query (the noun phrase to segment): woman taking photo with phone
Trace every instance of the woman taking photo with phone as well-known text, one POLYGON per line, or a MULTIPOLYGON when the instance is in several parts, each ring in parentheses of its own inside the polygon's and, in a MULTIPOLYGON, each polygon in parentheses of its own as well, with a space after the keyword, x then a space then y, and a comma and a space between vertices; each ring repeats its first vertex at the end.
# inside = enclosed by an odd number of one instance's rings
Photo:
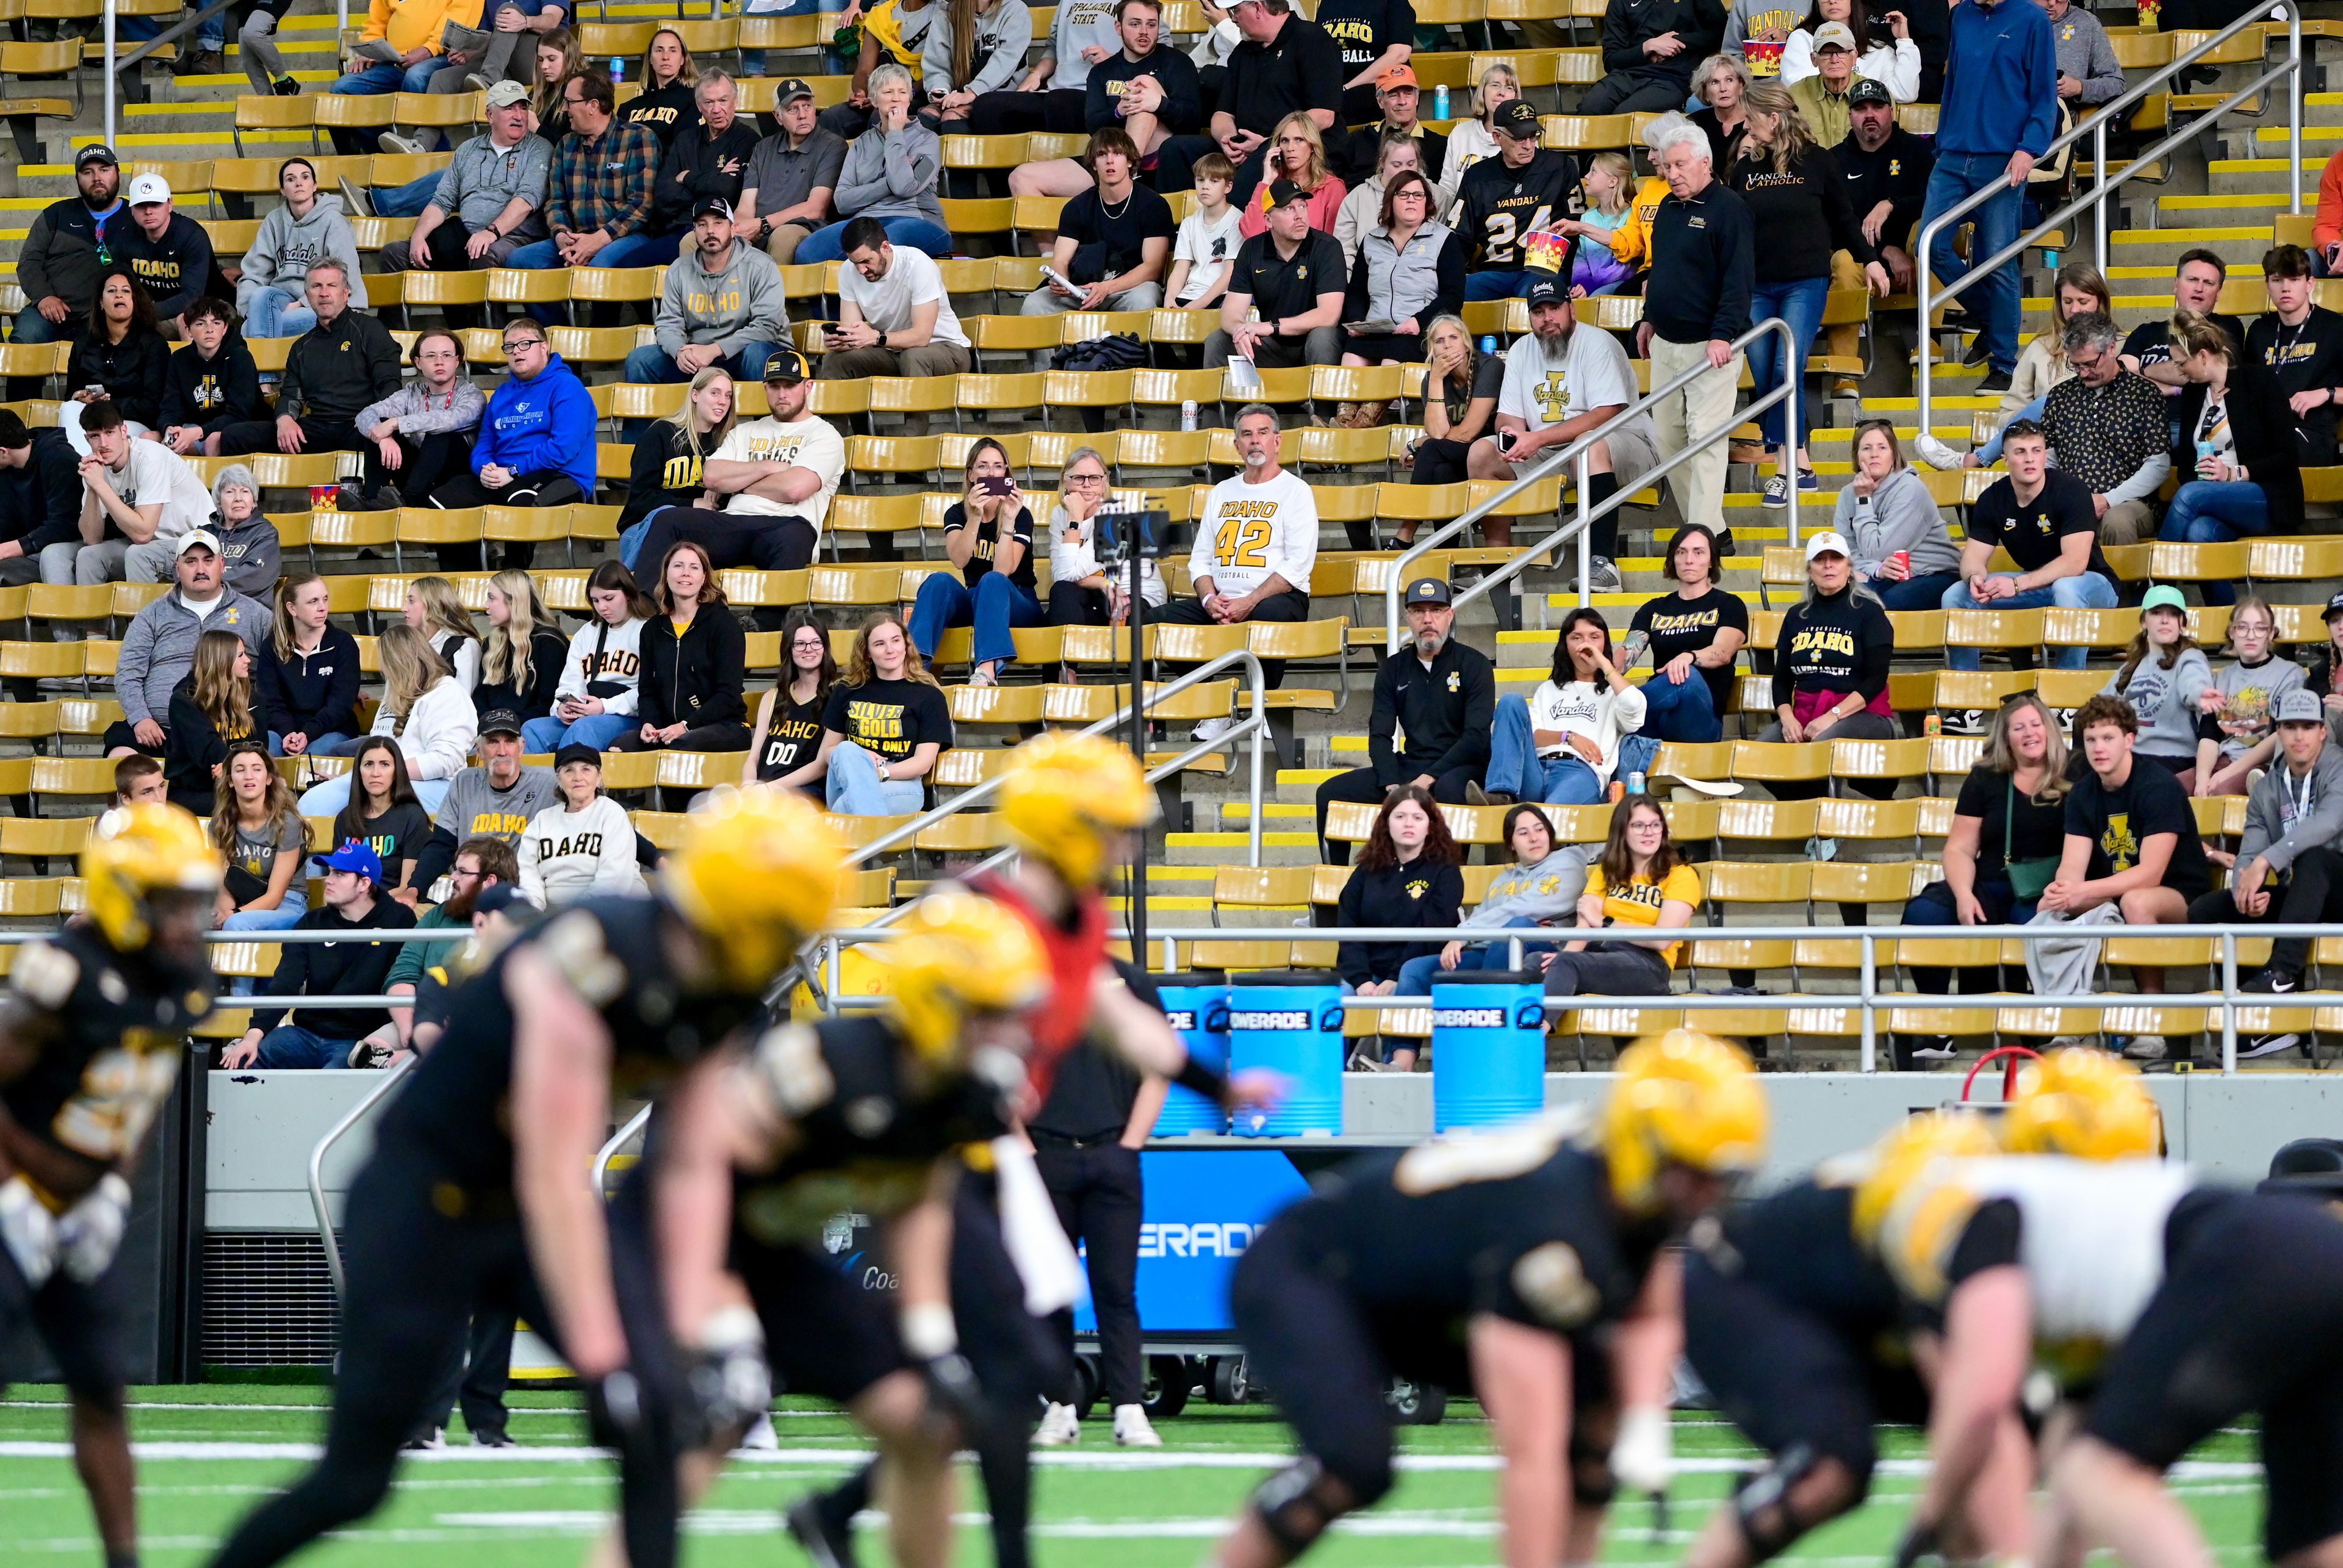
POLYGON ((910 622, 913 641, 924 659, 934 660, 943 630, 958 625, 974 626, 970 687, 994 686, 1000 668, 1016 658, 1011 628, 1040 625, 1041 617, 1032 558, 1034 523, 1002 444, 988 437, 974 443, 966 460, 962 498, 945 512, 942 544, 958 574, 931 572, 920 583, 910 622))

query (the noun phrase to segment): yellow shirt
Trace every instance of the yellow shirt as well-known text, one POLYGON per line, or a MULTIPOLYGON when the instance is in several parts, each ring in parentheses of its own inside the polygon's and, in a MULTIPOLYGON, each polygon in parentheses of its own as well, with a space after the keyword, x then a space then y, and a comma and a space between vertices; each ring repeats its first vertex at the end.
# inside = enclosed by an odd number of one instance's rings
MULTIPOLYGON (((1606 924, 1658 927, 1664 902, 1681 901, 1696 908, 1702 898, 1702 887, 1695 871, 1688 865, 1679 864, 1656 884, 1647 876, 1638 876, 1623 885, 1606 885, 1600 861, 1588 865, 1586 892, 1603 899, 1606 924)), ((1670 944, 1664 952, 1672 968, 1678 963, 1684 945, 1680 941, 1670 944)))
POLYGON ((1649 262, 1649 228, 1661 203, 1671 192, 1665 180, 1654 176, 1644 181, 1634 196, 1627 218, 1607 236, 1610 248, 1620 261, 1631 264, 1649 262))

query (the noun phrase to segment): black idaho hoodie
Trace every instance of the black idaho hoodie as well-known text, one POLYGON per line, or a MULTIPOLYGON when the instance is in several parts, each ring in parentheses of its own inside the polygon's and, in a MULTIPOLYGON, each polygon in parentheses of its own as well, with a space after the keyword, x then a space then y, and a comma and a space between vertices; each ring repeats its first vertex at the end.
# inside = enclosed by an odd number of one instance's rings
MULTIPOLYGON (((1344 927, 1421 927, 1437 930, 1460 925, 1463 887, 1461 870, 1454 864, 1432 865, 1420 856, 1416 860, 1375 869, 1357 869, 1345 884, 1338 904, 1337 925, 1344 927)), ((1397 979, 1401 966, 1409 960, 1439 952, 1443 939, 1419 942, 1344 941, 1338 946, 1337 966, 1341 980, 1353 985, 1397 979)))
POLYGON ((230 424, 260 420, 268 417, 255 360, 240 332, 230 330, 214 357, 206 360, 194 345, 169 355, 162 386, 158 428, 194 425, 210 436, 230 424))
POLYGON ((140 330, 134 327, 120 344, 108 343, 91 333, 75 342, 68 362, 66 387, 75 392, 91 386, 101 387, 127 420, 158 429, 160 404, 168 362, 173 357, 166 342, 154 329, 140 330))

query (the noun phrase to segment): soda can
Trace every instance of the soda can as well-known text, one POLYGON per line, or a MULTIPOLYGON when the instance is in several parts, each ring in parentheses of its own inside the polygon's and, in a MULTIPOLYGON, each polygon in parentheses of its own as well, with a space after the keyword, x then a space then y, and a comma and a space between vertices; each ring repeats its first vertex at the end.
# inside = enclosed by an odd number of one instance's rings
POLYGON ((1628 776, 1626 791, 1629 796, 1639 796, 1646 793, 1646 776, 1642 770, 1632 770, 1628 776))
POLYGON ((1609 802, 1615 805, 1625 798, 1627 791, 1625 787, 1621 781, 1614 779, 1608 785, 1607 797, 1609 802))
POLYGON ((1924 734, 1930 739, 1939 738, 1942 733, 1942 719, 1939 714, 1931 711, 1924 719, 1924 734))
POLYGON ((333 484, 309 486, 309 497, 313 510, 330 510, 335 508, 339 487, 333 484))
POLYGON ((1444 84, 1435 88, 1434 98, 1434 119, 1444 121, 1450 118, 1449 89, 1444 84))
POLYGON ((1183 401, 1182 411, 1182 424, 1181 427, 1183 432, 1194 432, 1198 427, 1198 405, 1193 399, 1183 401))
POLYGON ((609 65, 609 76, 614 85, 620 85, 624 83, 626 62, 622 56, 612 56, 609 65))

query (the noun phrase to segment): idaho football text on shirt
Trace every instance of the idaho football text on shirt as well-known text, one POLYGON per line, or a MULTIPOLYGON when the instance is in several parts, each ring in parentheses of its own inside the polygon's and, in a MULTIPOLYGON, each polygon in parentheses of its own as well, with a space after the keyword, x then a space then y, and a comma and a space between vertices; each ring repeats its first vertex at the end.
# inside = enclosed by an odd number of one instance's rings
POLYGON ((1267 568, 1265 550, 1272 538, 1279 503, 1275 499, 1224 498, 1217 513, 1214 524, 1214 558, 1220 567, 1261 569, 1267 568))
POLYGON ((2129 820, 2129 813, 2110 813, 2099 841, 2102 851, 2106 854, 2115 875, 2133 869, 2139 860, 2139 848, 2129 820))
POLYGON ((177 256, 135 256, 130 258, 132 274, 151 296, 166 298, 179 293, 183 265, 177 256))
POLYGON ((1704 630, 1714 631, 1721 623, 1721 610, 1712 606, 1703 609, 1674 614, 1654 613, 1648 619, 1648 635, 1654 639, 1663 639, 1704 630))
POLYGON ((1794 670, 1822 668, 1843 668, 1856 660, 1857 652, 1852 629, 1846 627, 1808 624, 1791 638, 1789 654, 1794 670))

